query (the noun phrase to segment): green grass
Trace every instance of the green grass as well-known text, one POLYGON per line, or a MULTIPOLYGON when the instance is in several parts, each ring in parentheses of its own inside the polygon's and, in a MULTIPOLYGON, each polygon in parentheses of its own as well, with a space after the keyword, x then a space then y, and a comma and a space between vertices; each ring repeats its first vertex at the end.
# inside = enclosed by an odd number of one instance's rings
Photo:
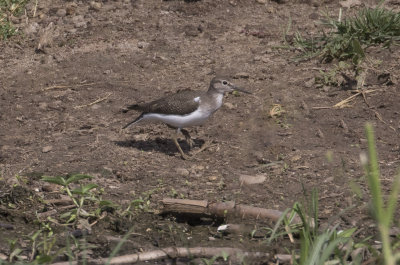
POLYGON ((11 16, 18 17, 22 12, 28 0, 0 0, 0 38, 4 40, 6 40, 13 36, 17 34, 18 30, 15 28, 13 24, 9 18, 11 16))
POLYGON ((313 36, 308 38, 303 37, 300 33, 296 33, 294 39, 294 46, 301 50, 302 54, 299 58, 305 59, 320 56, 322 60, 328 62, 337 59, 341 61, 350 59, 356 65, 360 63, 365 57, 365 49, 370 46, 375 45, 383 45, 383 47, 390 47, 391 45, 400 41, 400 14, 383 8, 379 5, 375 9, 365 8, 361 10, 354 16, 341 20, 341 9, 339 15, 339 19, 333 19, 326 14, 322 24, 328 29, 327 32, 323 31, 317 36, 313 36))
POLYGON ((368 184, 370 195, 372 219, 374 218, 381 246, 377 249, 371 244, 371 240, 375 235, 371 233, 365 238, 355 238, 354 235, 359 231, 359 227, 352 227, 343 231, 338 229, 338 224, 322 230, 318 224, 319 217, 318 212, 318 194, 317 190, 313 190, 308 203, 304 205, 298 202, 294 205, 292 209, 284 212, 283 216, 277 223, 273 230, 269 233, 269 237, 266 243, 270 245, 272 241, 279 242, 284 235, 288 235, 289 232, 300 236, 299 246, 287 251, 293 255, 293 264, 300 265, 341 264, 357 265, 366 262, 365 257, 360 254, 367 251, 370 257, 367 264, 377 264, 392 265, 399 264, 400 260, 400 237, 392 238, 389 233, 390 229, 394 224, 394 220, 398 197, 400 190, 400 171, 394 178, 392 186, 392 190, 386 202, 384 200, 384 192, 381 188, 379 167, 375 144, 373 128, 370 124, 366 124, 366 131, 368 146, 368 155, 361 155, 361 163, 364 167, 366 180, 368 184), (300 228, 292 224, 294 212, 301 218, 300 228), (283 225, 286 229, 286 233, 284 232, 283 225))
POLYGON ((381 259, 383 260, 385 265, 395 265, 400 259, 400 252, 395 252, 391 242, 389 232, 394 220, 394 215, 400 189, 400 172, 395 175, 392 186, 392 190, 386 203, 384 202, 382 194, 383 194, 380 181, 380 174, 378 161, 372 125, 368 124, 366 126, 366 132, 368 144, 368 158, 362 161, 365 169, 368 183, 371 194, 372 208, 373 217, 375 218, 382 243, 382 255, 381 259))

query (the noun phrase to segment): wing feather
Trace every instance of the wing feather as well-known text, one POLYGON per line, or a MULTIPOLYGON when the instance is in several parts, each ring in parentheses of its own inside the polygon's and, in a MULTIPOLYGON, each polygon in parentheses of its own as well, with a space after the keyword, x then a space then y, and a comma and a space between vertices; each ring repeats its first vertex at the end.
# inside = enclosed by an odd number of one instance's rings
POLYGON ((143 111, 143 113, 156 113, 176 115, 183 115, 188 114, 196 110, 200 104, 200 100, 195 100, 195 98, 200 96, 205 92, 200 91, 184 90, 179 92, 157 100, 144 104, 138 104, 129 106, 128 108, 143 111))

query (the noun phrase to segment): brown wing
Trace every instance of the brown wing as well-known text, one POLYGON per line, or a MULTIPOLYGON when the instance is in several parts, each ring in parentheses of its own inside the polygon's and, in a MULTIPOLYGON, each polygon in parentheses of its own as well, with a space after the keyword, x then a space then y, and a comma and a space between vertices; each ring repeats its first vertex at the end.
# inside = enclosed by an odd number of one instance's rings
POLYGON ((194 101, 195 98, 200 96, 206 92, 198 91, 184 90, 179 92, 151 102, 143 104, 132 105, 127 108, 132 109, 143 111, 143 113, 153 113, 170 114, 183 115, 188 114, 196 110, 199 105, 199 101, 194 101))

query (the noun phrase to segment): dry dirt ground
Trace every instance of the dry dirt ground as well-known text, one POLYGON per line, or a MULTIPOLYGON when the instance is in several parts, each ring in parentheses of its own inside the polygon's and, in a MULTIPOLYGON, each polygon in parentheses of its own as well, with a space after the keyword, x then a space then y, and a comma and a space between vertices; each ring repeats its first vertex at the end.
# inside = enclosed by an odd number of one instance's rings
MULTIPOLYGON (((292 23, 289 35, 297 31, 307 35, 318 33, 322 10, 337 16, 340 6, 338 1, 287 1, 283 3, 243 0, 221 1, 207 0, 199 1, 121 0, 92 3, 88 1, 55 1, 39 0, 36 9, 34 1, 27 4, 27 14, 14 20, 25 33, 1 44, 0 93, 0 169, 1 175, 0 198, 0 254, 10 255, 10 243, 5 239, 15 239, 26 257, 31 253, 31 243, 26 237, 39 229, 36 214, 55 209, 52 216, 55 220, 62 211, 58 206, 44 204, 42 199, 59 198, 61 191, 47 187, 40 177, 84 173, 94 177, 92 181, 104 189, 101 196, 125 207, 130 201, 141 198, 145 201, 144 210, 137 210, 128 218, 110 214, 94 225, 85 240, 91 244, 91 257, 108 257, 116 242, 132 227, 135 233, 119 255, 173 246, 186 247, 208 246, 237 247, 244 250, 285 254, 284 243, 292 250, 296 247, 283 241, 268 247, 263 238, 252 238, 245 234, 221 236, 216 230, 218 222, 194 224, 158 215, 161 199, 169 197, 215 201, 229 201, 266 208, 283 210, 310 195, 312 187, 319 190, 320 223, 339 224, 341 229, 357 226, 360 230, 359 237, 376 235, 373 223, 364 204, 368 202, 367 187, 358 155, 366 150, 365 124, 368 120, 375 126, 383 186, 388 189, 400 163, 399 120, 400 105, 398 101, 400 49, 394 45, 391 49, 369 48, 368 56, 381 64, 368 70, 364 88, 375 91, 353 99, 346 108, 315 108, 332 106, 354 94, 342 87, 326 86, 321 88, 314 80, 321 71, 334 66, 316 61, 293 62, 299 51, 284 48, 283 33, 291 19, 292 23), (206 90, 212 77, 221 73, 234 77, 233 81, 254 94, 226 95, 223 107, 203 126, 190 130, 197 147, 210 138, 212 145, 193 159, 182 161, 170 137, 170 129, 161 124, 147 124, 120 130, 140 113, 133 112, 123 113, 122 109, 129 104, 148 101, 184 88, 206 90), (239 177, 243 175, 261 175, 267 177, 263 183, 249 186, 241 185, 239 177), (277 103, 286 111, 279 117, 270 118, 270 109, 277 103), (339 211, 356 206, 338 216, 339 211)), ((264 221, 232 219, 225 222, 250 224, 253 228, 267 227, 264 221)), ((50 223, 58 233, 69 229, 50 223)), ((386 5, 391 8, 400 8, 393 0, 386 5)), ((182 137, 181 144, 187 153, 189 148, 182 137)), ((272 259, 252 262, 266 264, 272 259)))

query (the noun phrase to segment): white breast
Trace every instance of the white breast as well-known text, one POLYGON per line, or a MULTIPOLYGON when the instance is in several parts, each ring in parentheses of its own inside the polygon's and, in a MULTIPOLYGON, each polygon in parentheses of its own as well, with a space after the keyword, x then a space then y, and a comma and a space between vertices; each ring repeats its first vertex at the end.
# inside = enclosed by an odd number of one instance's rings
POLYGON ((202 124, 207 120, 211 113, 209 113, 205 112, 200 109, 197 109, 197 110, 187 115, 182 116, 180 115, 170 115, 153 113, 145 114, 143 117, 143 121, 160 122, 162 122, 176 128, 183 128, 187 127, 200 125, 202 124))

